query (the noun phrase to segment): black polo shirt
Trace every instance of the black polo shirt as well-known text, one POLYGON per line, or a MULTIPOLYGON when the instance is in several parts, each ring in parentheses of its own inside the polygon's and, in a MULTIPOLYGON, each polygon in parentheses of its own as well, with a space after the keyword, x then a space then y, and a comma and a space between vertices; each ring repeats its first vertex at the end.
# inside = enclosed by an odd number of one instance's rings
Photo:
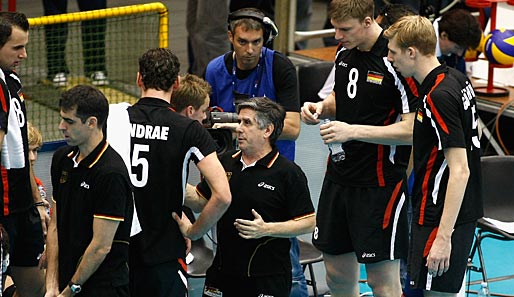
MULTIPOLYGON (((335 63, 336 120, 353 124, 377 126, 386 126, 401 121, 401 115, 415 111, 416 99, 413 92, 416 88, 413 80, 407 81, 395 70, 387 59, 388 50, 387 46, 388 42, 381 34, 370 51, 361 51, 357 48, 349 49, 343 48, 338 52, 335 63)), ((378 186, 383 187, 389 183, 397 183, 405 174, 410 154, 410 146, 382 145, 360 141, 350 141, 343 144, 347 159, 339 163, 329 162, 326 176, 333 182, 350 186, 374 187, 378 186)))
MULTIPOLYGON (((265 222, 280 222, 314 215, 314 209, 309 192, 307 180, 301 168, 281 155, 275 149, 253 165, 242 170, 241 152, 223 154, 220 159, 228 178, 232 195, 232 203, 217 225, 217 237, 218 241, 217 252, 213 263, 208 272, 213 274, 220 270, 224 273, 250 277, 291 273, 291 266, 289 254, 290 242, 288 238, 265 237, 257 239, 244 239, 240 237, 234 226, 235 219, 254 220, 251 210, 255 209, 262 217, 265 222)), ((210 191, 205 179, 197 187, 198 192, 205 197, 210 197, 210 191)))
POLYGON ((59 286, 60 290, 65 288, 73 275, 83 255, 93 236, 93 218, 120 221, 119 227, 116 232, 111 250, 102 263, 84 285, 108 282, 114 286, 128 284, 128 258, 129 240, 133 209, 131 185, 126 167, 121 157, 107 143, 103 141, 84 159, 75 167, 74 158, 79 152, 77 147, 65 146, 56 151, 53 157, 51 171, 53 190, 53 197, 57 210, 57 219, 59 254, 59 286))

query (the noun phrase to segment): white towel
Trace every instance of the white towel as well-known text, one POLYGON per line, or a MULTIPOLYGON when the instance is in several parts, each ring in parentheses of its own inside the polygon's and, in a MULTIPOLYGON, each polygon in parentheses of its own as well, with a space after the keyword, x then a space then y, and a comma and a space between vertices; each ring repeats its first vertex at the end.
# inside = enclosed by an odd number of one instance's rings
MULTIPOLYGON (((130 121, 127 109, 131 104, 124 102, 116 104, 110 104, 109 109, 109 115, 107 121, 107 140, 111 146, 123 159, 130 175, 131 172, 130 159, 130 121)), ((142 230, 138 217, 134 201, 134 210, 130 236, 133 236, 142 231, 142 230)))

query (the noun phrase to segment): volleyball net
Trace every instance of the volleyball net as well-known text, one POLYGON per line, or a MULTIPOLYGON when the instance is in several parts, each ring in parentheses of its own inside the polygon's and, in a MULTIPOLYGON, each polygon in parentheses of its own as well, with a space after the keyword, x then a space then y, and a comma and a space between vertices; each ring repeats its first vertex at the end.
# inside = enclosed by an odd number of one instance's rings
POLYGON ((168 47, 168 11, 164 4, 156 2, 152 3, 41 17, 29 19, 30 27, 30 36, 27 48, 28 58, 23 61, 17 70, 22 80, 24 96, 26 102, 29 121, 41 130, 45 142, 61 140, 62 136, 57 129, 60 121, 58 103, 61 93, 79 84, 91 84, 99 88, 106 96, 110 103, 127 102, 134 103, 139 96, 139 91, 135 83, 139 56, 149 48, 168 47))

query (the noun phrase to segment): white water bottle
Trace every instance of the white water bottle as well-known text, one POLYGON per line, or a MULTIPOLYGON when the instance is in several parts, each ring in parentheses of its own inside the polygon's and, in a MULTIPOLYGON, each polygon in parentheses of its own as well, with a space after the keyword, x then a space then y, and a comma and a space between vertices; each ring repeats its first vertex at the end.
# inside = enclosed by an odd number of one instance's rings
MULTIPOLYGON (((336 163, 344 160, 345 158, 345 152, 343 148, 342 143, 337 142, 333 142, 327 144, 331 154, 331 160, 336 163)), ((326 119, 323 121, 325 125, 326 124, 330 123, 330 119, 326 119)))
POLYGON ((482 282, 479 291, 477 293, 477 297, 490 297, 490 293, 489 291, 487 282, 482 282))

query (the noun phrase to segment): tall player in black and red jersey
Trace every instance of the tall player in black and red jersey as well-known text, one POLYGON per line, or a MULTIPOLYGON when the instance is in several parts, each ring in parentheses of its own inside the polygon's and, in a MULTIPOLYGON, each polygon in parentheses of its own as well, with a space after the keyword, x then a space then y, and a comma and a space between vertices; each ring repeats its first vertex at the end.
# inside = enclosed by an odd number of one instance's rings
POLYGON ((320 126, 320 134, 325 143, 343 145, 346 156, 342 161, 329 160, 318 206, 317 225, 313 235, 313 243, 323 252, 327 274, 327 282, 333 296, 358 296, 359 263, 365 264, 369 283, 375 296, 398 296, 402 294, 400 280, 400 259, 407 256, 408 229, 406 214, 406 170, 410 154, 416 97, 408 82, 392 66, 387 60, 387 41, 382 35, 382 29, 373 18, 374 4, 372 0, 333 0, 329 6, 329 15, 336 32, 335 37, 343 44, 335 60, 335 85, 331 94, 322 101, 316 103, 306 102, 302 108, 302 120, 308 124, 318 124, 320 118, 336 119, 320 126))
POLYGON ((476 220, 483 216, 481 192, 479 124, 474 91, 470 81, 464 74, 439 62, 435 54, 436 36, 433 27, 428 19, 418 16, 409 16, 401 19, 386 31, 385 35, 389 40, 389 60, 397 70, 407 77, 412 77, 420 84, 419 93, 420 101, 414 123, 413 145, 415 181, 412 194, 414 212, 409 259, 409 271, 411 278, 411 286, 425 290, 425 296, 456 296, 462 284, 466 269, 467 260, 473 240, 476 220))
POLYGON ((48 203, 43 202, 35 182, 28 155, 27 115, 21 82, 15 71, 16 67, 27 57, 26 46, 29 40, 29 24, 25 15, 17 12, 0 12, 0 82, 1 86, 0 95, 1 106, 0 113, 1 178, 0 189, 0 206, 1 210, 0 222, 8 232, 10 241, 10 268, 7 272, 11 275, 17 288, 18 296, 44 296, 44 271, 37 267, 44 249, 44 234, 46 235, 49 217, 46 213, 45 207, 48 203))

